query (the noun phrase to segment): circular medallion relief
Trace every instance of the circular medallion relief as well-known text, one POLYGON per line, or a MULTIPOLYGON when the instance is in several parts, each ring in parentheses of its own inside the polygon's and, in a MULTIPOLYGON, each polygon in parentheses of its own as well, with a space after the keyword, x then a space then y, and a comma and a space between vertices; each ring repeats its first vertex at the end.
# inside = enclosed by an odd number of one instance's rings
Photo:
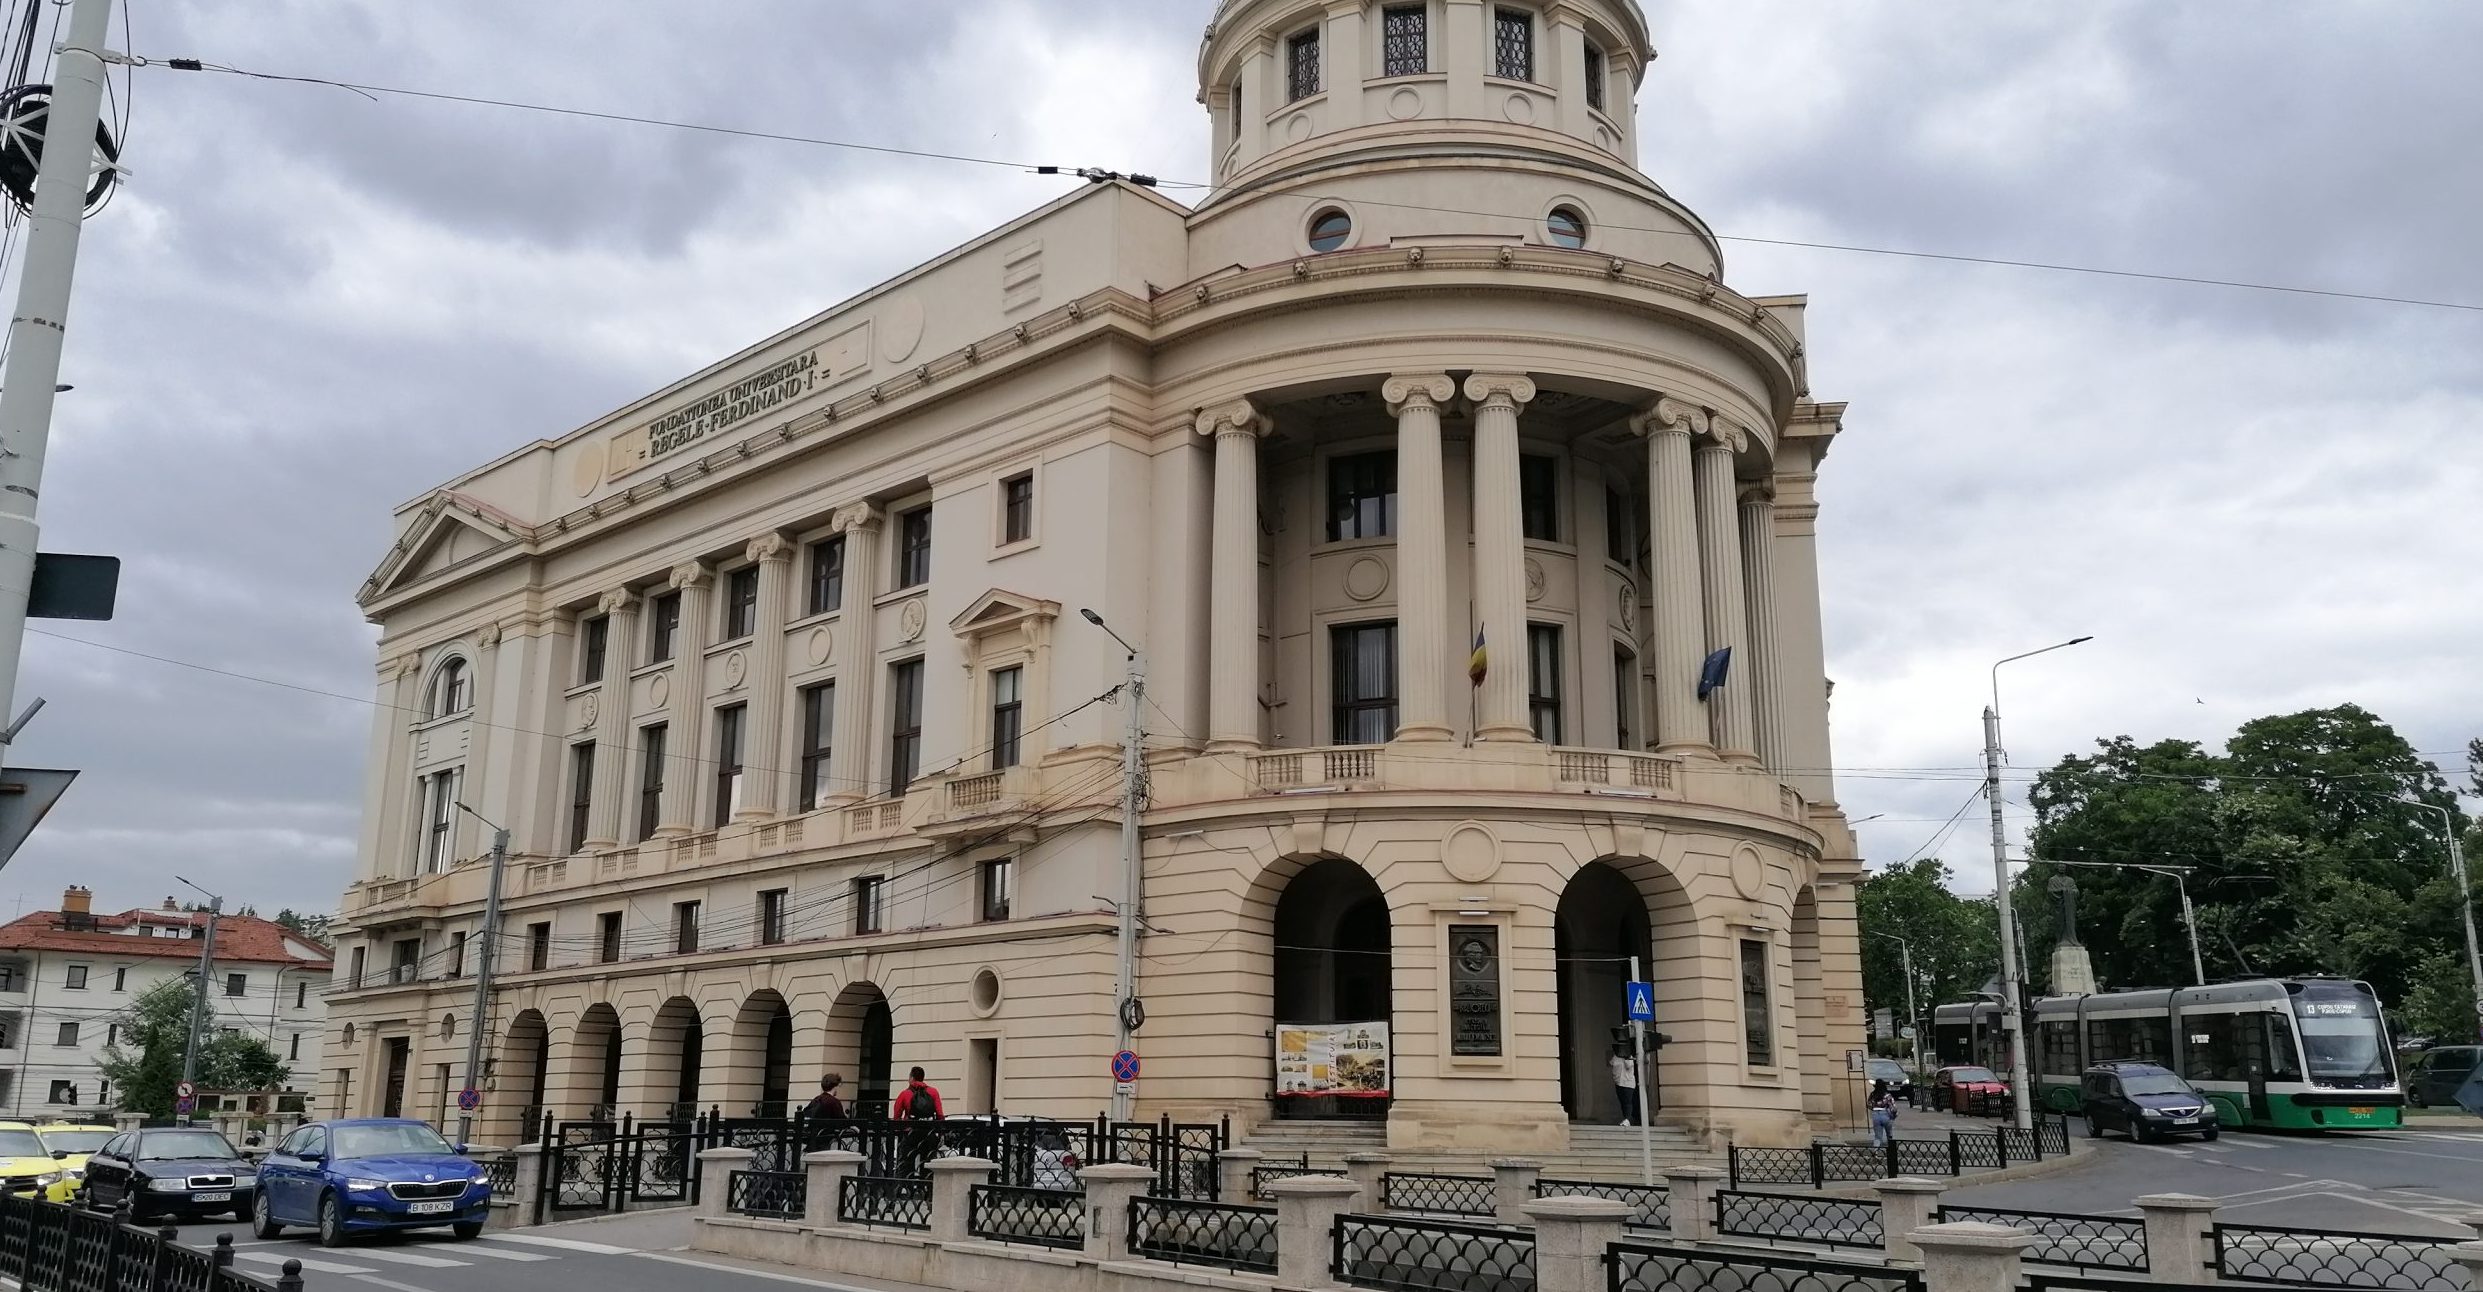
POLYGON ((833 635, 831 629, 824 625, 814 629, 809 635, 806 644, 809 661, 813 666, 826 664, 833 656, 833 635))
POLYGON ((728 654, 724 663, 724 677, 728 689, 739 688, 744 682, 747 672, 747 661, 743 652, 737 650, 728 654))
POLYGON ((1364 556, 1352 563, 1345 572, 1343 586, 1348 596, 1359 602, 1368 602, 1381 595, 1390 585, 1390 572, 1388 566, 1376 557, 1364 556))
POLYGON ((923 336, 926 320, 924 307, 918 297, 906 296, 891 302, 877 320, 880 353, 885 360, 892 363, 904 362, 915 353, 923 336))
POLYGON ((900 624, 903 641, 909 643, 919 640, 925 631, 927 623, 927 613, 923 600, 915 599, 905 603, 900 612, 900 624))
POLYGON ((1542 600, 1547 591, 1547 575, 1543 567, 1536 559, 1529 557, 1525 563, 1526 597, 1529 602, 1536 602, 1542 600))
POLYGON ((1533 99, 1524 93, 1511 93, 1504 108, 1504 114, 1511 123, 1522 125, 1530 125, 1536 120, 1536 108, 1533 99))
POLYGON ((1729 877, 1735 891, 1745 899, 1756 900, 1764 893, 1768 870, 1755 850, 1744 848, 1736 851, 1729 860, 1729 877))
POLYGON ((660 674, 650 679, 647 689, 647 695, 650 706, 656 708, 662 708, 668 703, 670 696, 670 674, 660 674))
POLYGON ((1637 620, 1637 594, 1632 586, 1625 584, 1620 587, 1617 596, 1617 610, 1618 616, 1624 626, 1634 626, 1637 620))
POLYGON ((573 467, 573 491, 581 498, 589 496, 602 484, 607 467, 607 442, 594 441, 579 446, 579 455, 573 467))
POLYGON ((1487 881, 1495 875, 1501 864, 1500 843, 1484 825, 1466 821, 1451 829, 1444 838, 1442 851, 1443 867, 1452 878, 1465 883, 1479 883, 1487 881))
POLYGON ((1307 113, 1297 113, 1286 122, 1286 134, 1290 142, 1299 143, 1311 137, 1314 127, 1311 119, 1307 113))
POLYGON ((600 715, 600 704, 598 695, 587 695, 579 706, 578 729, 582 731, 592 728, 596 723, 600 715))
POLYGON ((1401 87, 1394 92, 1388 101, 1387 110, 1392 119, 1402 121, 1412 119, 1422 113, 1423 99, 1420 92, 1410 87, 1401 87))
POLYGON ((988 1017, 997 1011, 1002 998, 1002 982, 993 969, 986 967, 978 971, 971 980, 970 999, 973 1010, 979 1016, 988 1017))

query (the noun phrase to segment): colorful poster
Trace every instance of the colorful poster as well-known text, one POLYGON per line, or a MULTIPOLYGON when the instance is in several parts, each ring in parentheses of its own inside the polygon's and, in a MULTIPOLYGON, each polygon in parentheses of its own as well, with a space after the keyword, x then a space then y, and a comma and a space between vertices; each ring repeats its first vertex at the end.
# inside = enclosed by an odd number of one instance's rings
POLYGON ((1385 1022, 1279 1024, 1276 1030, 1276 1092, 1279 1097, 1318 1097, 1385 1098, 1390 1094, 1388 1028, 1385 1022))

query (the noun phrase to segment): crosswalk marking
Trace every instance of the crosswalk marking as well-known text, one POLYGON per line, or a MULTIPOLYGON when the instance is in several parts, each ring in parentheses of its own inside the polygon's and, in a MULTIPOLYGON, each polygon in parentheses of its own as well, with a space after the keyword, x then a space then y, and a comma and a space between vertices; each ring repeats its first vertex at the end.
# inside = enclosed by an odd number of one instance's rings
POLYGON ((634 1254, 638 1249, 601 1243, 528 1234, 484 1234, 483 1241, 506 1243, 515 1243, 601 1255, 634 1254))
POLYGON ((503 1250, 478 1242, 462 1243, 454 1250, 461 1256, 476 1256, 514 1262, 535 1262, 555 1260, 559 1257, 534 1252, 503 1250))
POLYGON ((280 1266, 287 1260, 299 1260, 302 1269, 309 1272, 328 1274, 370 1274, 376 1272, 368 1267, 351 1265, 277 1253, 257 1251, 235 1251, 236 1258, 280 1266))
POLYGON ((465 1267, 468 1262, 407 1251, 376 1248, 364 1248, 355 1252, 358 1258, 378 1261, 383 1263, 432 1268, 448 1268, 465 1267))

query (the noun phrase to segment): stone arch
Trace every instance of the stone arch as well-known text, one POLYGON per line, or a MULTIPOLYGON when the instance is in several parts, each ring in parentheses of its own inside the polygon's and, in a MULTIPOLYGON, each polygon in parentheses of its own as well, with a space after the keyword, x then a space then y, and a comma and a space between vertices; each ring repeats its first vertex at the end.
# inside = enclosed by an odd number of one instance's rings
POLYGON ((825 1053, 826 1070, 845 1078, 840 1091, 850 1113, 859 1116, 885 1115, 894 1085, 894 1019, 892 1006, 885 992, 873 981, 859 980, 846 984, 835 997, 828 1012, 825 1053))
POLYGON ((736 1011, 732 1025, 732 1072, 727 1084, 728 1114, 767 1117, 788 1117, 794 1109, 791 1100, 793 1025, 791 1009, 783 994, 772 988, 761 988, 751 993, 736 1011))
POLYGON ((1686 886, 1672 868, 1652 856, 1613 852, 1581 863, 1565 881, 1555 921, 1563 1057, 1563 1095, 1574 1119, 1611 1122, 1619 1118, 1618 1098, 1608 1071, 1610 1028, 1626 1025, 1620 992, 1630 953, 1641 955, 1643 980, 1653 984, 1655 1022, 1649 1025, 1647 1062, 1641 1077, 1651 1110, 1682 1103, 1705 1084, 1697 1078, 1675 1082, 1674 1098, 1667 1100, 1664 1076, 1667 1063, 1682 1071, 1711 1060, 1704 1030, 1713 973, 1701 940, 1696 909, 1686 886), (1583 911, 1592 900, 1624 904, 1617 918, 1607 911, 1589 925, 1583 911), (1669 1045, 1657 1045, 1657 1033, 1670 1037, 1669 1045), (1597 966, 1595 959, 1615 959, 1619 962, 1597 966))
MULTIPOLYGON (((1389 900, 1375 876, 1362 863, 1333 853, 1287 856, 1268 868, 1253 887, 1245 913, 1245 926, 1264 955, 1267 1010, 1271 1026, 1290 1024, 1394 1023, 1394 933, 1389 900)), ((1390 1101, 1378 1098, 1281 1096, 1277 1105, 1278 1117, 1385 1116, 1390 1101)))
POLYGON ((498 1142, 529 1143, 538 1139, 548 1091, 549 1067, 549 1030, 543 1013, 531 1008, 518 1012, 509 1023, 493 1069, 493 1100, 487 1107, 494 1109, 494 1131, 513 1136, 498 1142))
POLYGON ((697 1005, 687 997, 673 996, 660 1005, 648 1027, 646 1044, 650 1071, 645 1114, 651 1118, 686 1120, 696 1117, 700 1109, 705 1050, 703 1020, 697 1005))
POLYGON ((578 1062, 573 1071, 573 1082, 583 1078, 582 1094, 589 1119, 602 1120, 616 1118, 621 1092, 624 1039, 620 1015, 612 1005, 600 1002, 588 1007, 580 1017, 573 1033, 578 1062))
MULTIPOLYGON (((1790 913, 1789 940, 1794 980, 1793 1016, 1796 1024, 1797 1058, 1801 1075, 1804 1113, 1816 1124, 1829 1124, 1835 1119, 1835 1076, 1828 1062, 1828 1022, 1826 1009, 1820 923, 1816 889, 1805 883, 1795 893, 1790 913)), ((1776 1003, 1775 1011, 1781 1018, 1784 1004, 1776 1003)))

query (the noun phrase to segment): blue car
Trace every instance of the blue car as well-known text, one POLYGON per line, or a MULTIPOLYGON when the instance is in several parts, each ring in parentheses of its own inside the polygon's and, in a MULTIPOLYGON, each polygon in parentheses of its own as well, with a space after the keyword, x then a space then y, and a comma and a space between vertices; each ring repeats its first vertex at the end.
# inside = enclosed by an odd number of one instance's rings
POLYGON ((322 1246, 337 1247, 353 1235, 447 1226, 462 1240, 481 1234, 489 1212, 490 1190, 482 1169, 422 1121, 397 1118, 339 1120, 307 1124, 287 1136, 263 1161, 251 1213, 255 1232, 262 1239, 277 1238, 286 1226, 313 1227, 322 1246))

